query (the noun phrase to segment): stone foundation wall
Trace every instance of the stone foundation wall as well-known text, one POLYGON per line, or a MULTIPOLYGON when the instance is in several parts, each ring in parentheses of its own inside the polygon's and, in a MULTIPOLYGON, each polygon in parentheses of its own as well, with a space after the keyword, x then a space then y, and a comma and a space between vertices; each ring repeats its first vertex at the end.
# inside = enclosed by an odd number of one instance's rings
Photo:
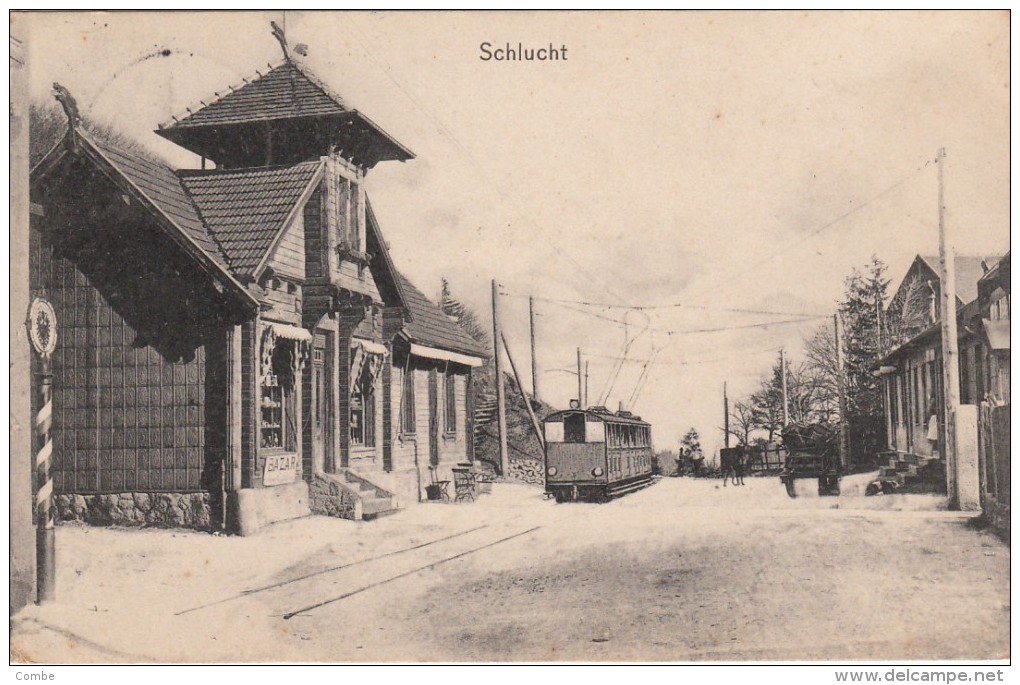
POLYGON ((126 493, 91 495, 61 494, 55 495, 54 502, 58 521, 79 521, 93 525, 113 525, 136 526, 173 527, 200 529, 210 529, 214 526, 213 508, 210 493, 126 493))
POLYGON ((525 483, 544 486, 545 482, 544 464, 541 460, 533 459, 511 457, 509 461, 509 476, 525 483))
POLYGON ((316 476, 310 484, 310 505, 312 513, 322 515, 351 520, 357 520, 360 516, 358 510, 358 499, 348 490, 336 481, 316 476))

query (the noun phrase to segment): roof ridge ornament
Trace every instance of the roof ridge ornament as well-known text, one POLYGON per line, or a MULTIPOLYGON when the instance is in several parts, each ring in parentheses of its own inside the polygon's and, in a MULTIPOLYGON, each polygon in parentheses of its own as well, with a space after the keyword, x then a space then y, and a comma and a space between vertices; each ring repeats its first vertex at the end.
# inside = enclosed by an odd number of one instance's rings
POLYGON ((53 94, 62 107, 68 120, 69 126, 74 127, 80 123, 80 116, 75 98, 72 95, 69 90, 57 82, 53 82, 53 94))
POLYGON ((279 42, 284 55, 284 58, 289 61, 290 57, 286 38, 284 30, 274 21, 270 21, 271 28, 271 32, 275 39, 279 42))
POLYGON ((81 119, 75 98, 73 96, 68 89, 55 81, 52 86, 54 96, 61 105, 68 120, 69 148, 74 152, 76 144, 76 128, 80 124, 81 119))
MULTIPOLYGON (((283 29, 274 21, 270 21, 271 28, 271 32, 274 37, 280 43, 284 56, 287 61, 291 61, 291 57, 287 40, 283 29)), ((293 51, 299 55, 303 56, 307 56, 308 48, 307 44, 300 43, 293 46, 293 51)))

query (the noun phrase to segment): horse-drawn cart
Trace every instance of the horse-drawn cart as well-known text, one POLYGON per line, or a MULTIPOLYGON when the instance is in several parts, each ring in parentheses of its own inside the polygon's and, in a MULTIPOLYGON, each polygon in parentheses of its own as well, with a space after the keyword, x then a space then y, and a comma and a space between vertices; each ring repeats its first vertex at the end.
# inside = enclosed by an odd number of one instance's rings
POLYGON ((791 498, 796 497, 795 480, 809 478, 818 480, 818 495, 823 496, 838 496, 840 492, 840 481, 842 470, 838 444, 839 440, 838 428, 822 423, 814 424, 788 424, 783 431, 783 442, 788 452, 780 479, 785 486, 787 493, 791 498))

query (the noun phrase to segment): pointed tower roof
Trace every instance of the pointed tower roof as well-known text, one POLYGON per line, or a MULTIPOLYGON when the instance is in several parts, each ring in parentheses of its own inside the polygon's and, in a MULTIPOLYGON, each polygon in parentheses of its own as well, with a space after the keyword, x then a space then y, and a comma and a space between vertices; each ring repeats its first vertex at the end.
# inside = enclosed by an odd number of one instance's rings
POLYGON ((415 155, 361 113, 350 107, 309 71, 288 58, 281 64, 195 110, 155 131, 161 136, 225 167, 255 166, 295 163, 325 155, 334 147, 355 164, 370 168, 380 161, 413 159, 415 155))

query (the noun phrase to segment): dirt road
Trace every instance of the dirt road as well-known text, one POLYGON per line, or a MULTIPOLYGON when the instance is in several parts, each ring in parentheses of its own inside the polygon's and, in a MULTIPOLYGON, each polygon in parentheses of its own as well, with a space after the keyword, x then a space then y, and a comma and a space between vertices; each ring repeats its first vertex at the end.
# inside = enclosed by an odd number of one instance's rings
POLYGON ((776 480, 750 480, 744 488, 722 488, 712 481, 666 479, 648 489, 604 505, 555 505, 531 487, 502 485, 476 505, 422 506, 367 525, 313 518, 281 525, 256 538, 220 538, 194 533, 61 528, 60 602, 28 610, 17 624, 14 645, 20 655, 39 661, 498 661, 611 660, 668 661, 984 659, 1008 657, 1009 615, 1009 549, 990 534, 973 528, 964 515, 932 510, 935 501, 917 498, 788 499, 776 480))

